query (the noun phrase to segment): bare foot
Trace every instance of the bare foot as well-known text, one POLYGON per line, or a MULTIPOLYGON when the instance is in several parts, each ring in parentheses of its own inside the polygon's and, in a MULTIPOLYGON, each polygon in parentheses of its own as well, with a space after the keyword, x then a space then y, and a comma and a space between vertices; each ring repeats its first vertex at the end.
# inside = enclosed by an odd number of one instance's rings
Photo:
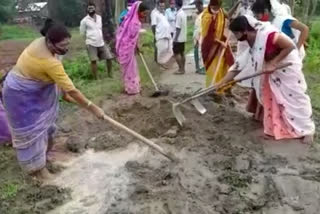
POLYGON ((51 173, 50 173, 46 167, 44 167, 44 168, 31 174, 32 177, 33 175, 34 179, 41 181, 45 181, 51 179, 53 177, 51 173))
POLYGON ((312 145, 312 144, 314 140, 314 135, 308 135, 302 138, 302 143, 305 144, 312 145))

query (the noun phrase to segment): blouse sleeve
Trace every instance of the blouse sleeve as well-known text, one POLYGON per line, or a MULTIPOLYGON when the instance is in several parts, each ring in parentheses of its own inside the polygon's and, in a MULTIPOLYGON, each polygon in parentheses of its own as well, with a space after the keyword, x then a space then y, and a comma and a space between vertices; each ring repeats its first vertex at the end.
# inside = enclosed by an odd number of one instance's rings
POLYGON ((75 87, 72 81, 66 73, 61 62, 57 62, 47 68, 47 74, 63 91, 67 92, 75 89, 75 87))

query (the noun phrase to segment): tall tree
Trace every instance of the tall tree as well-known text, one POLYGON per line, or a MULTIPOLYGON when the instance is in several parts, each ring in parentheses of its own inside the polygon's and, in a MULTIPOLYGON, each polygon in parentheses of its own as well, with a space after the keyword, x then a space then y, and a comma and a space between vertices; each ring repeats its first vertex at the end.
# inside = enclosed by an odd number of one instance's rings
POLYGON ((14 2, 11 0, 1 0, 0 9, 0 23, 2 22, 6 22, 13 16, 14 10, 14 2))
POLYGON ((86 13, 86 8, 85 10, 86 5, 86 1, 82 0, 48 0, 48 6, 49 14, 50 18, 65 24, 68 26, 78 26, 80 22, 80 20, 84 17, 86 13))

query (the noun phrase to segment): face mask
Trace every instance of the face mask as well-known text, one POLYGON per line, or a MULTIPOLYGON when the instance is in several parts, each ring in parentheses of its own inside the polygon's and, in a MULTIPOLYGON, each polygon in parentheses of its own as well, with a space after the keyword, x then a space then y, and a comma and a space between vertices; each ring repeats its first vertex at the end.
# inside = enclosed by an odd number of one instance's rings
POLYGON ((58 55, 64 56, 62 55, 64 55, 68 52, 68 48, 64 49, 59 48, 53 45, 55 53, 58 55))
POLYGON ((92 16, 96 13, 95 10, 92 10, 87 13, 91 16, 92 16))
POLYGON ((144 20, 145 16, 144 13, 139 13, 138 15, 140 20, 144 20))
POLYGON ((266 22, 269 21, 269 15, 268 14, 264 14, 261 18, 260 21, 266 22))
POLYGON ((211 13, 215 15, 219 13, 219 10, 216 10, 210 9, 211 13))

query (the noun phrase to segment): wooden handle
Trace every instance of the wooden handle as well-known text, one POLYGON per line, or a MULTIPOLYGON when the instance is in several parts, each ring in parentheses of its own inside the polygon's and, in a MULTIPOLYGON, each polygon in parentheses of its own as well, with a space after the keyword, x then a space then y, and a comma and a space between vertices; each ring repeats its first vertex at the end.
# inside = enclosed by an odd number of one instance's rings
POLYGON ((138 133, 132 130, 120 123, 114 120, 108 116, 106 115, 104 115, 103 119, 107 121, 113 125, 114 126, 126 132, 132 136, 140 140, 147 145, 164 156, 172 161, 175 161, 176 159, 164 151, 164 149, 150 140, 144 137, 138 133))
MULTIPOLYGON (((237 80, 233 80, 226 83, 217 88, 216 86, 211 86, 205 89, 197 94, 186 99, 179 103, 179 105, 180 105, 194 99, 209 93, 209 92, 218 90, 222 88, 226 87, 230 85, 234 85, 236 83, 249 79, 262 75, 269 73, 267 72, 259 72, 242 78, 237 80)), ((280 65, 276 67, 276 70, 284 68, 288 66, 292 65, 292 63, 287 63, 280 65)))
POLYGON ((225 42, 222 50, 219 57, 218 63, 213 74, 214 75, 212 80, 210 86, 213 85, 213 82, 217 75, 219 69, 221 65, 222 59, 224 56, 225 52, 227 48, 227 46, 231 36, 231 32, 229 30, 227 38, 225 42))
POLYGON ((149 69, 142 53, 139 51, 139 54, 141 59, 148 74, 157 92, 158 90, 159 92, 159 89, 149 69))

